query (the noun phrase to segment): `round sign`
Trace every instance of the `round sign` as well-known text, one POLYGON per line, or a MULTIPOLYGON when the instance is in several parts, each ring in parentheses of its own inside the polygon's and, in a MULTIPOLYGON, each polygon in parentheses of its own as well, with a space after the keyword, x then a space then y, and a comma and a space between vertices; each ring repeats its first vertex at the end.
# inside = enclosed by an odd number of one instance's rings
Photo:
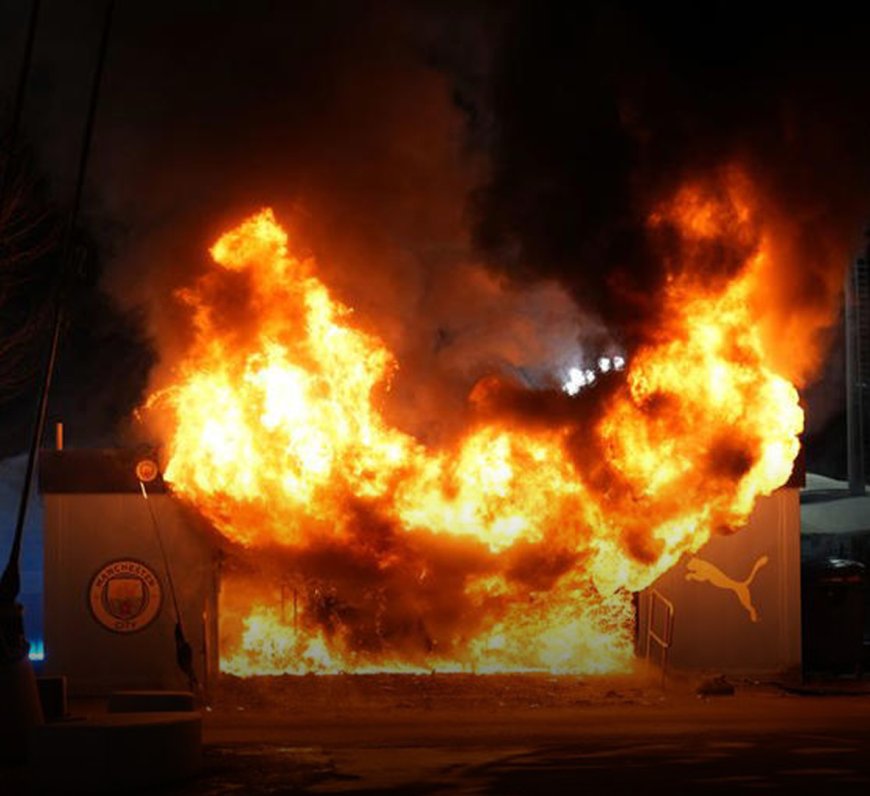
POLYGON ((154 480, 158 473, 158 466, 153 460, 147 459, 143 459, 138 462, 135 469, 136 477, 142 482, 148 483, 154 480))
POLYGON ((90 608, 95 619, 106 628, 116 633, 129 633, 139 631, 151 624, 160 612, 162 601, 162 588, 156 573, 146 564, 130 559, 121 559, 107 563, 92 578, 88 591, 90 608))

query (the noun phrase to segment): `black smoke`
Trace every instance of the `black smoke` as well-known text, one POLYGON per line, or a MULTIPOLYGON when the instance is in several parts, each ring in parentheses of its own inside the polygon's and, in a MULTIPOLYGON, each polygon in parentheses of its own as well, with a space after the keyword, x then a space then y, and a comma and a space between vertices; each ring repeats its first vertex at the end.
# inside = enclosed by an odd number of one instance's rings
MULTIPOLYGON (((646 340, 661 306, 662 242, 650 237, 646 221, 651 207, 683 181, 739 161, 794 233, 780 303, 808 313, 816 338, 835 313, 840 272, 860 241, 870 190, 867 25, 855 12, 829 3, 822 8, 732 3, 638 7, 625 3, 186 2, 118 3, 98 116, 83 224, 96 242, 106 297, 84 298, 71 313, 92 325, 72 333, 54 407, 74 428, 80 411, 92 412, 80 444, 116 439, 149 380, 160 381, 186 340, 185 318, 171 296, 205 268, 207 247, 221 230, 268 203, 291 229, 295 245, 316 255, 323 280, 396 352, 401 367, 391 398, 396 421, 425 437, 463 411, 468 390, 487 371, 526 373, 570 338, 592 334, 597 346, 616 336, 628 349, 646 340), (550 280, 524 305, 522 287, 550 280), (564 287, 583 310, 578 317, 554 282, 564 287), (105 380, 99 363, 114 363, 105 380)), ((66 207, 104 3, 44 3, 23 130, 58 209, 66 207)), ((0 4, 2 92, 10 97, 26 13, 18 3, 0 4)))
POLYGON ((494 264, 531 280, 550 274, 569 287, 581 305, 591 305, 633 345, 645 341, 655 324, 665 270, 658 244, 647 234, 646 221, 653 205, 686 180, 706 176, 723 165, 738 164, 746 170, 782 216, 794 220, 796 233, 783 301, 797 309, 808 308, 816 325, 835 315, 839 275, 860 246, 862 227, 870 218, 870 149, 865 144, 870 115, 866 20, 844 6, 806 7, 712 1, 704 4, 515 4, 496 55, 488 96, 492 114, 489 180, 476 192, 476 240, 494 264))

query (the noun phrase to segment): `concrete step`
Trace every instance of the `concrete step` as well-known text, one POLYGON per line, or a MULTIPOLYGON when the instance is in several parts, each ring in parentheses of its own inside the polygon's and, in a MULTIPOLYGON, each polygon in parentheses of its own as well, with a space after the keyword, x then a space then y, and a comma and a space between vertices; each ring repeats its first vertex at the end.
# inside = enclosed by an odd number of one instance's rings
MULTIPOLYGON (((20 764, 26 757, 27 752, 26 741, 29 730, 42 724, 43 718, 35 676, 30 661, 25 658, 15 661, 0 661, 0 765, 20 764)), ((0 624, 4 620, 0 616, 0 624)))
POLYGON ((130 690, 113 692, 108 698, 108 713, 165 712, 183 712, 195 710, 195 703, 193 694, 186 691, 130 690))
POLYGON ((195 712, 151 712, 147 713, 114 713, 86 719, 52 723, 33 728, 30 739, 29 778, 33 788, 63 793, 102 792, 122 793, 168 785, 193 776, 201 765, 202 723, 200 714, 195 712))
POLYGON ((67 683, 66 676, 41 676, 36 678, 37 686, 44 717, 46 721, 54 721, 66 718, 69 714, 68 704, 67 683))

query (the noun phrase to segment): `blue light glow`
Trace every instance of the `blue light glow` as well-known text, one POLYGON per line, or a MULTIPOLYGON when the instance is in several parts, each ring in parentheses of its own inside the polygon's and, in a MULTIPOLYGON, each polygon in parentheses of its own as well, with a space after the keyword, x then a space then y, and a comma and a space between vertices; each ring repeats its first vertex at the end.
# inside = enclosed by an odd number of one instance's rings
POLYGON ((30 651, 28 656, 31 661, 43 661, 45 657, 44 643, 42 639, 35 639, 30 642, 30 651))

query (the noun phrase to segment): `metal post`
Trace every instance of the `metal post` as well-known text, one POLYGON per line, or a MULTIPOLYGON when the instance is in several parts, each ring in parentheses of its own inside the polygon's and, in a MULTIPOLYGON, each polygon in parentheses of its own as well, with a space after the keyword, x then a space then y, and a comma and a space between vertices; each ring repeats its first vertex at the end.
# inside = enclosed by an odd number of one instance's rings
POLYGON ((844 299, 846 383, 847 437, 847 465, 850 495, 860 496, 866 494, 866 483, 863 438, 864 440, 862 394, 860 363, 858 309, 858 298, 855 284, 858 268, 854 264, 848 268, 844 285, 844 299))

